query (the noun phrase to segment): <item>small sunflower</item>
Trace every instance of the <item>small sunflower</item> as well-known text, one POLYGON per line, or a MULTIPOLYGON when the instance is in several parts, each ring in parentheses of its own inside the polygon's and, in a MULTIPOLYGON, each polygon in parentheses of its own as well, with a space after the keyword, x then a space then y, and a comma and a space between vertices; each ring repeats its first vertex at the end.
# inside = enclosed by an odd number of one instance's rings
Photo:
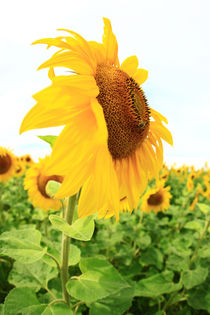
POLYGON ((167 210, 170 204, 170 198, 172 197, 170 193, 169 194, 170 187, 168 186, 164 188, 165 181, 164 183, 163 181, 156 184, 158 185, 154 188, 150 189, 146 192, 142 198, 141 211, 147 213, 153 211, 156 213, 160 211, 164 211, 167 210))
POLYGON ((16 166, 16 159, 15 157, 10 150, 6 149, 7 148, 0 147, 0 182, 5 182, 11 178, 14 174, 16 166))
POLYGON ((20 157, 20 161, 25 164, 26 168, 28 165, 30 167, 34 162, 32 158, 29 154, 25 155, 20 157))
POLYGON ((19 158, 17 159, 16 160, 16 166, 14 174, 15 177, 21 177, 25 172, 25 167, 23 163, 21 162, 19 158))
POLYGON ((45 44, 49 47, 54 46, 60 49, 47 61, 41 65, 39 69, 49 68, 49 76, 52 81, 51 85, 33 96, 38 103, 33 107, 25 117, 20 128, 21 133, 28 130, 55 126, 66 125, 54 144, 50 163, 46 169, 49 175, 55 173, 65 175, 65 179, 58 192, 57 197, 62 198, 73 195, 82 187, 79 203, 79 217, 87 216, 98 211, 99 215, 105 212, 104 208, 119 218, 120 201, 126 196, 130 211, 138 205, 139 196, 145 189, 150 178, 158 176, 163 160, 163 150, 162 139, 172 145, 173 140, 171 134, 163 123, 167 123, 167 119, 155 110, 149 107, 141 86, 147 79, 148 71, 138 67, 138 60, 136 56, 129 57, 120 64, 118 57, 118 45, 109 20, 104 17, 104 33, 102 43, 87 41, 80 35, 73 31, 65 30, 69 35, 61 37, 41 39, 35 42, 45 44), (55 76, 54 67, 64 67, 70 70, 68 74, 55 76))
POLYGON ((199 196, 202 192, 203 191, 201 186, 199 185, 198 184, 196 194, 194 199, 189 208, 192 212, 194 210, 199 198, 199 196))
POLYGON ((61 183, 63 181, 63 177, 58 175, 54 175, 48 176, 45 174, 44 169, 45 164, 49 161, 49 157, 48 156, 43 159, 39 159, 39 163, 35 163, 27 170, 26 175, 24 182, 24 187, 28 192, 29 199, 31 200, 34 206, 34 207, 38 207, 44 210, 58 210, 62 207, 60 200, 57 200, 50 197, 46 192, 46 186, 48 182, 48 181, 53 180, 61 183))

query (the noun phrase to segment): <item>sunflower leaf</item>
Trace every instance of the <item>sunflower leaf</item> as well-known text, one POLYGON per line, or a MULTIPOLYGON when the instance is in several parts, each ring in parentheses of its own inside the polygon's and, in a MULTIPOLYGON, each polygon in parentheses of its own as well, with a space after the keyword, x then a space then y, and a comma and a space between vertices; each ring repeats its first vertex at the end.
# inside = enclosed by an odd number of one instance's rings
POLYGON ((41 234, 39 231, 32 228, 28 228, 20 230, 14 230, 9 232, 5 232, 0 235, 0 255, 4 255, 9 256, 18 261, 22 263, 29 264, 34 262, 42 258, 46 251, 46 248, 43 248, 40 246, 41 234))
POLYGON ((113 266, 103 257, 93 257, 89 258, 83 258, 80 263, 80 269, 82 273, 79 277, 75 277, 75 279, 71 279, 67 284, 67 289, 70 295, 79 300, 81 300, 87 303, 92 303, 99 300, 112 295, 126 288, 130 287, 128 283, 127 283, 113 266))
POLYGON ((51 148, 52 148, 57 138, 57 136, 53 135, 48 135, 44 136, 39 136, 37 137, 44 141, 48 143, 49 145, 50 143, 51 148))
POLYGON ((68 236, 75 239, 85 241, 89 241, 91 238, 93 234, 95 226, 94 221, 95 216, 94 215, 83 218, 78 219, 71 225, 70 225, 62 218, 58 216, 54 215, 49 215, 49 219, 52 224, 54 228, 65 233, 68 236))

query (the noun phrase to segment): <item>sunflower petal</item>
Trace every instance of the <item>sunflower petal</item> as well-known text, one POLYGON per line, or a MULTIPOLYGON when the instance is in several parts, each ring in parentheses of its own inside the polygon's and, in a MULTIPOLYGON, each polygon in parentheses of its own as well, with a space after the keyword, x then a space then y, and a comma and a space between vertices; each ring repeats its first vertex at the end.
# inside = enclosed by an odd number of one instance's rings
POLYGON ((103 43, 105 47, 106 57, 107 62, 112 65, 118 65, 118 46, 116 38, 112 31, 110 20, 106 18, 103 18, 104 22, 104 30, 103 39, 103 43))
POLYGON ((110 203, 114 210, 119 212, 119 195, 118 182, 115 170, 114 169, 112 158, 106 146, 99 146, 95 156, 94 169, 92 174, 83 187, 79 202, 79 206, 78 210, 79 212, 79 216, 85 216, 96 212, 104 207, 104 204, 110 203), (106 172, 103 171, 106 169, 106 172))
POLYGON ((134 73, 136 73, 138 65, 138 58, 135 56, 131 56, 127 58, 123 61, 123 62, 120 67, 120 69, 127 73, 129 76, 133 77, 134 73))
POLYGON ((47 171, 49 174, 56 173, 62 175, 77 172, 76 167, 80 167, 78 165, 84 161, 88 161, 93 153, 96 145, 95 139, 95 135, 97 132, 97 125, 95 117, 91 109, 88 109, 84 111, 75 115, 70 124, 66 125, 66 126, 56 140, 52 152, 51 159, 47 167, 47 171))
POLYGON ((168 123, 168 121, 165 116, 164 116, 157 111, 151 108, 150 107, 151 116, 156 120, 162 122, 160 121, 164 121, 167 125, 168 123))
POLYGON ((173 146, 173 139, 171 134, 169 130, 164 126, 162 124, 155 121, 151 121, 150 124, 150 130, 151 128, 152 132, 156 132, 154 133, 159 136, 168 143, 173 146))
POLYGON ((72 75, 68 76, 58 76, 54 77, 53 82, 55 85, 60 86, 68 86, 68 87, 77 89, 78 92, 79 90, 81 94, 84 94, 92 97, 96 96, 95 97, 99 94, 99 89, 93 76, 85 75, 72 75))
POLYGON ((74 52, 70 51, 66 51, 64 52, 55 54, 48 60, 39 66, 38 70, 46 68, 53 66, 54 67, 65 67, 71 69, 77 73, 79 74, 83 74, 90 75, 94 73, 92 68, 91 67, 81 56, 74 52))
POLYGON ((144 69, 141 68, 137 69, 137 70, 133 76, 133 79, 140 85, 141 85, 147 80, 148 76, 148 71, 144 69))
POLYGON ((38 102, 27 114, 24 118, 21 125, 20 129, 20 133, 33 129, 50 127, 61 126, 69 123, 73 115, 78 112, 85 110, 89 107, 89 101, 87 97, 83 95, 77 95, 69 93, 69 89, 67 88, 64 89, 60 88, 48 87, 34 96, 34 98, 38 100, 38 102))

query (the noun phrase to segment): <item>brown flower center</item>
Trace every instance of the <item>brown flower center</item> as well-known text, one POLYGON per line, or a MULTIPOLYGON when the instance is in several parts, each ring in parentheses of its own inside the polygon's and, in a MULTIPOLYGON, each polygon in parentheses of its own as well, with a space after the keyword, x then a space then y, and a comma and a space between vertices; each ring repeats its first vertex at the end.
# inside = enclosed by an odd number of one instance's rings
POLYGON ((137 150, 147 135, 149 128, 149 110, 146 99, 142 90, 134 80, 121 70, 115 67, 108 65, 102 64, 97 67, 95 79, 98 87, 99 87, 99 94, 97 98, 103 109, 105 119, 108 131, 108 147, 111 154, 114 159, 126 158, 137 150))
POLYGON ((12 164, 12 161, 10 156, 8 155, 10 154, 8 154, 0 156, 0 174, 4 174, 8 172, 12 164))
POLYGON ((18 165, 15 172, 18 174, 22 171, 22 167, 19 165, 18 165))
POLYGON ((28 155, 26 158, 26 162, 31 162, 31 159, 28 155))
POLYGON ((156 206, 160 205, 163 201, 163 197, 162 193, 158 191, 157 193, 153 194, 150 195, 147 201, 148 205, 152 206, 156 206))
POLYGON ((58 175, 46 176, 40 174, 37 179, 38 190, 39 190, 43 197, 47 198, 51 198, 46 192, 45 188, 46 188, 47 183, 51 180, 58 181, 56 182, 62 183, 63 179, 63 177, 58 175))

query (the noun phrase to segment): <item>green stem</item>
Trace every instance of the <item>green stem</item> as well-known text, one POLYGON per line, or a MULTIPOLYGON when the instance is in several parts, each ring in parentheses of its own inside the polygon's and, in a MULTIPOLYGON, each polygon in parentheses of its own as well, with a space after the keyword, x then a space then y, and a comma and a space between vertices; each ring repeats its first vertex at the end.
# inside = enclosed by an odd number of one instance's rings
POLYGON ((200 236, 200 237, 196 246, 193 254, 190 260, 189 266, 189 270, 193 262, 197 257, 197 254, 203 239, 208 229, 210 222, 210 217, 208 217, 205 222, 205 226, 203 231, 200 236))
MULTIPOLYGON (((68 280, 68 263, 70 248, 70 238, 63 233, 62 236, 62 244, 61 263, 61 282, 62 286, 63 298, 67 304, 68 305, 70 305, 70 300, 69 295, 66 288, 66 284, 68 280)), ((67 223, 71 225, 73 220, 74 212, 76 204, 76 194, 68 199, 68 203, 64 213, 64 217, 67 223)))

